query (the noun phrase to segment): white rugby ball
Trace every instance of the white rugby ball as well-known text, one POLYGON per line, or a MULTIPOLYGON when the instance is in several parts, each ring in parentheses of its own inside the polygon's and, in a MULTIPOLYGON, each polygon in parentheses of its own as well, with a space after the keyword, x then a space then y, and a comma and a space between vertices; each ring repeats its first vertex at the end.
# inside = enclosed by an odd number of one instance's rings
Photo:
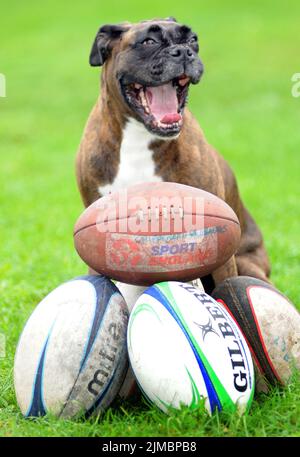
POLYGON ((178 408, 183 404, 195 408, 204 398, 206 408, 210 414, 217 409, 242 412, 249 408, 254 394, 254 371, 251 355, 245 340, 236 324, 224 307, 204 292, 188 283, 172 282, 163 282, 148 288, 137 301, 130 316, 127 337, 130 362, 138 382, 145 395, 166 413, 170 407, 178 408))
MULTIPOLYGON (((137 300, 142 294, 146 290, 146 286, 139 286, 123 283, 118 281, 115 283, 125 299, 129 312, 131 312, 137 300)), ((135 377, 131 367, 129 366, 123 385, 122 385, 118 395, 123 399, 127 399, 132 396, 137 394, 138 389, 135 377)), ((190 283, 195 286, 204 291, 204 288, 200 278, 191 281, 190 283)))
POLYGON ((48 411, 60 417, 71 417, 82 413, 88 416, 93 413, 107 408, 115 398, 125 377, 128 366, 126 335, 128 320, 128 311, 124 299, 112 281, 105 277, 99 276, 85 276, 74 279, 61 285, 51 292, 36 308, 27 322, 20 338, 16 352, 14 367, 14 381, 17 400, 23 415, 28 417, 45 415, 48 411))

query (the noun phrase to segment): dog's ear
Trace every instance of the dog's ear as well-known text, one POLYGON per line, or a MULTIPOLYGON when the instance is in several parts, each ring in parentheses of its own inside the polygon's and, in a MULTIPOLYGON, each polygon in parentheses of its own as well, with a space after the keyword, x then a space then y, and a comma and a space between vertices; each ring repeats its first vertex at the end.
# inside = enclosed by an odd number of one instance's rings
POLYGON ((91 66, 102 66, 109 55, 112 49, 115 40, 118 40, 125 31, 129 30, 131 24, 127 23, 116 25, 105 25, 100 28, 93 43, 90 55, 89 60, 91 66))

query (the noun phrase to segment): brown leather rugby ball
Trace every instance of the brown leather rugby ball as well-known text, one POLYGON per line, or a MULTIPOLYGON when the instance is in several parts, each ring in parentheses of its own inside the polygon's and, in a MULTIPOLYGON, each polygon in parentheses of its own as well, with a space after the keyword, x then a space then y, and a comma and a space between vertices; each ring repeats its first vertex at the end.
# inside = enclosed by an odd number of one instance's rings
POLYGON ((139 184, 116 192, 101 198, 88 207, 79 218, 74 228, 74 237, 76 250, 85 263, 96 271, 114 279, 131 284, 140 285, 150 285, 157 282, 170 280, 189 281, 209 274, 222 265, 236 252, 240 241, 240 227, 238 219, 231 207, 218 197, 199 189, 181 184, 165 182, 139 184))

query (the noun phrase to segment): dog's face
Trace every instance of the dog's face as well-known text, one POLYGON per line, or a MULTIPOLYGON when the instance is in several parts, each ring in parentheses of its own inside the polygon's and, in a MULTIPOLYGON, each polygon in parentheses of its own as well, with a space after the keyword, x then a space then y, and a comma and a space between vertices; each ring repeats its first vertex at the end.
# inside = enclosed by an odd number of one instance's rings
POLYGON ((198 54, 199 49, 197 37, 188 26, 178 24, 172 19, 142 22, 137 24, 123 24, 116 26, 105 26, 100 29, 95 40, 90 57, 90 65, 99 66, 105 63, 107 68, 106 83, 113 85, 122 101, 130 111, 131 115, 144 124, 149 131, 159 136, 168 137, 176 136, 180 132, 183 120, 182 116, 187 99, 189 85, 198 83, 203 72, 203 66, 198 54))

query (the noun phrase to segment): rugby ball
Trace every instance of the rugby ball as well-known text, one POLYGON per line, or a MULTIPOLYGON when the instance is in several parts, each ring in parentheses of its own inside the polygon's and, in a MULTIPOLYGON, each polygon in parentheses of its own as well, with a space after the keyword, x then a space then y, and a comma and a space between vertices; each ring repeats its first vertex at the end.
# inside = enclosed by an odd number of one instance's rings
POLYGON ((137 184, 99 199, 84 211, 75 225, 74 234, 75 246, 80 257, 94 270, 112 278, 126 283, 138 285, 151 285, 157 282, 169 280, 179 280, 188 281, 209 274, 222 265, 237 251, 240 239, 240 226, 236 214, 223 200, 205 191, 182 184, 163 182, 137 184))
POLYGON ((300 314, 288 299, 272 285, 251 277, 240 276, 227 279, 216 287, 212 294, 215 299, 226 307, 236 320, 246 339, 250 348, 258 371, 257 382, 257 391, 268 391, 268 384, 273 384, 279 383, 284 384, 288 383, 294 369, 300 370, 300 314))
POLYGON ((245 412, 250 407, 254 391, 254 373, 251 355, 244 337, 235 322, 225 308, 204 292, 190 284, 178 282, 162 282, 147 289, 137 301, 130 315, 127 336, 129 357, 133 371, 140 386, 146 397, 164 411, 186 405, 195 409, 202 401, 209 413, 220 410, 245 412))
POLYGON ((59 286, 43 299, 29 318, 21 335, 16 352, 14 367, 14 381, 17 400, 23 415, 27 417, 42 416, 49 412, 59 417, 71 417, 83 414, 87 416, 106 409, 115 398, 122 384, 128 368, 126 337, 128 314, 126 303, 115 285, 109 279, 99 276, 85 276, 74 279, 59 286))
MULTIPOLYGON (((133 285, 119 282, 116 282, 116 285, 122 294, 126 302, 129 312, 131 312, 135 304, 138 299, 146 289, 146 287, 133 285)), ((127 399, 134 396, 138 395, 139 391, 134 374, 130 366, 122 386, 118 394, 122 399, 127 399)), ((200 290, 204 292, 204 288, 201 281, 198 277, 196 280, 191 281, 191 284, 198 288, 200 290)))

